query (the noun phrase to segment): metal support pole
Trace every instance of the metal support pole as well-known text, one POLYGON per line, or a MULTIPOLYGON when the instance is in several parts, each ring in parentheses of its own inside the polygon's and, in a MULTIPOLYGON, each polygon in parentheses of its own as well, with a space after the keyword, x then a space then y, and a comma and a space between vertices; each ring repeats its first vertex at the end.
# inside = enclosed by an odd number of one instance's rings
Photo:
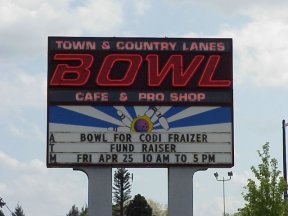
POLYGON ((85 167, 81 168, 75 168, 73 169, 85 172, 88 178, 88 216, 111 216, 112 214, 112 168, 100 167, 85 167))
POLYGON ((223 198, 224 212, 224 216, 225 216, 226 212, 225 199, 225 180, 223 176, 223 198))
MULTIPOLYGON (((286 155, 286 129, 285 129, 287 125, 285 122, 285 120, 282 121, 283 138, 283 173, 286 184, 287 182, 287 170, 286 155)), ((284 199, 287 199, 287 188, 284 192, 284 199)))
POLYGON ((223 178, 224 179, 220 179, 218 178, 219 176, 217 172, 215 173, 214 174, 215 177, 217 181, 222 181, 223 193, 223 215, 225 216, 226 212, 226 202, 225 198, 226 200, 225 195, 225 183, 226 181, 230 181, 233 175, 233 172, 232 171, 228 172, 228 174, 229 178, 227 179, 226 180, 223 175, 223 178))
POLYGON ((172 167, 168 168, 168 215, 171 216, 180 216, 178 215, 184 216, 182 215, 189 216, 193 216, 193 176, 195 172, 202 170, 206 170, 206 167, 205 169, 201 168, 177 167, 172 167))

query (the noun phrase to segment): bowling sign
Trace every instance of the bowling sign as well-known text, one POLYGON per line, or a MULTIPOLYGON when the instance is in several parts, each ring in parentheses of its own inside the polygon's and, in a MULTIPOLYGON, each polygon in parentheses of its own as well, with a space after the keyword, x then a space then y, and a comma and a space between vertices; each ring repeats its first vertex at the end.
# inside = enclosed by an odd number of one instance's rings
POLYGON ((129 105, 133 104, 144 105, 181 105, 231 105, 233 101, 232 86, 232 39, 195 39, 189 38, 185 39, 173 38, 89 38, 49 37, 48 42, 48 104, 84 105, 100 105, 105 104, 116 105, 129 105))
POLYGON ((66 37, 48 37, 48 61, 47 162, 48 167, 106 166, 145 167, 191 166, 218 167, 232 167, 234 163, 233 126, 232 39, 132 38, 100 38, 66 37))

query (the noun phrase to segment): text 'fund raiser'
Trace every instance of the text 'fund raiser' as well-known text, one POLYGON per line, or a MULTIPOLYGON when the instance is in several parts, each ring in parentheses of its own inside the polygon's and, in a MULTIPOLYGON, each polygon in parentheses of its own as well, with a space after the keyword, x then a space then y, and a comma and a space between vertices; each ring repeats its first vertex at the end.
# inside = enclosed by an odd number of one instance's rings
POLYGON ((47 167, 58 167, 103 166, 117 167, 121 166, 132 167, 164 167, 177 166, 230 167, 234 165, 233 119, 233 94, 232 39, 226 38, 171 38, 95 37, 48 37, 48 73, 47 86, 48 90, 47 99, 48 103, 47 116, 47 167))

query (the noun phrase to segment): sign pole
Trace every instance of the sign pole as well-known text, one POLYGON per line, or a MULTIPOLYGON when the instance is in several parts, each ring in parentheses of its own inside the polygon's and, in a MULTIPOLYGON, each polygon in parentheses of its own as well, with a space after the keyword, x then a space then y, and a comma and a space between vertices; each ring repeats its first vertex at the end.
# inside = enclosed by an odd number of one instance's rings
MULTIPOLYGON (((287 169, 286 154, 286 133, 285 129, 287 125, 285 122, 285 120, 283 120, 282 123, 283 139, 283 169, 284 179, 287 184, 287 169)), ((284 199, 287 199, 287 188, 284 192, 284 199)))
POLYGON ((206 170, 206 168, 200 168, 194 167, 196 168, 184 167, 171 167, 169 168, 168 169, 168 215, 171 216, 177 216, 182 215, 189 216, 193 216, 193 177, 195 172, 203 170, 206 170))
POLYGON ((112 176, 112 168, 110 167, 82 167, 78 168, 72 168, 75 170, 82 171, 87 174, 88 180, 88 216, 97 216, 112 215, 112 180, 111 182, 112 176))

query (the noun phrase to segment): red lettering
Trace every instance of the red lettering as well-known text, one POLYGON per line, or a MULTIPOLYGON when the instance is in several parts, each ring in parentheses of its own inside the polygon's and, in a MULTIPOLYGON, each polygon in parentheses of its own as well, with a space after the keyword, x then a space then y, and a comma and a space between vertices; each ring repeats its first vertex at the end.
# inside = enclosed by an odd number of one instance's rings
POLYGON ((228 87, 231 85, 231 81, 229 80, 213 80, 213 76, 221 58, 219 55, 213 55, 211 56, 210 56, 204 69, 198 85, 202 87, 228 87))
POLYGON ((67 64, 58 64, 56 68, 50 81, 50 85, 55 86, 81 86, 87 83, 88 80, 90 76, 90 70, 89 70, 92 64, 94 59, 92 55, 86 54, 57 54, 54 56, 54 60, 63 60, 76 61, 80 61, 80 64, 76 66, 72 66, 67 64))
MULTIPOLYGON (((159 56, 156 54, 150 54, 146 56, 148 72, 147 70, 148 81, 147 85, 153 87, 159 87, 171 71, 172 75, 172 87, 187 87, 189 82, 199 70, 201 64, 204 64, 205 55, 195 55, 191 60, 188 66, 184 69, 183 59, 183 55, 171 55, 162 68, 159 68, 159 56)), ((96 85, 110 87, 116 86, 117 87, 126 87, 135 84, 135 80, 143 61, 142 55, 137 54, 110 54, 105 57, 96 76, 96 85), (113 78, 112 74, 113 68, 116 69, 117 65, 116 64, 120 62, 128 63, 127 70, 126 68, 122 77, 113 78)), ((94 57, 89 54, 55 54, 54 59, 56 61, 70 61, 70 64, 59 63, 53 73, 49 85, 54 86, 84 86, 88 81, 91 74, 90 69, 94 61, 94 57), (81 63, 75 66, 75 62, 79 62, 81 63)), ((198 82, 198 87, 230 87, 232 82, 229 80, 215 80, 215 73, 221 59, 221 55, 212 55, 208 57, 206 64, 201 72, 201 76, 198 82)))
POLYGON ((141 55, 135 54, 113 54, 106 56, 106 57, 103 62, 100 70, 97 77, 96 83, 100 86, 129 86, 134 83, 137 74, 140 66, 142 62, 142 58, 141 55), (109 76, 113 67, 115 63, 120 61, 129 62, 129 66, 123 78, 119 79, 111 79, 109 76))
POLYGON ((148 62, 148 85, 151 86, 159 86, 167 75, 170 70, 172 69, 173 77, 172 81, 172 85, 176 87, 182 87, 186 86, 197 70, 204 59, 204 55, 197 55, 194 57, 189 65, 183 73, 183 56, 181 55, 172 55, 168 60, 162 69, 159 74, 158 57, 158 55, 151 54, 146 57, 146 58, 148 62))

